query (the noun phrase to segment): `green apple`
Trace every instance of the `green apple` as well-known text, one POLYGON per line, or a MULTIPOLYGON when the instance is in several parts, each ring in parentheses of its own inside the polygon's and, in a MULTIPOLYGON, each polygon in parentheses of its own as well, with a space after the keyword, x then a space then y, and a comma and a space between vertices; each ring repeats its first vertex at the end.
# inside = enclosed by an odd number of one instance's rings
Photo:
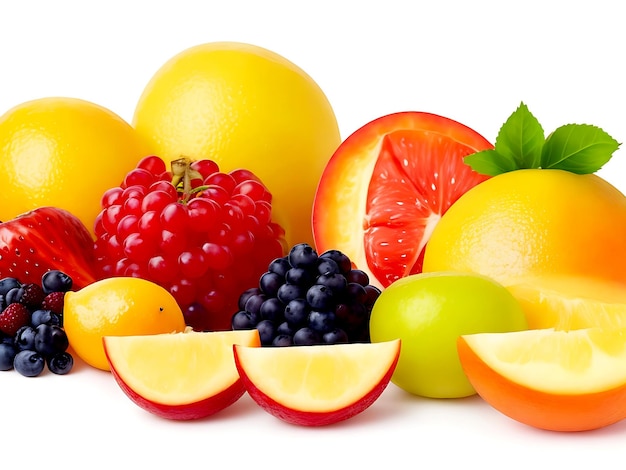
POLYGON ((416 395, 432 398, 458 398, 472 395, 476 393, 464 373, 459 360, 456 343, 459 336, 473 333, 519 331, 529 329, 521 305, 506 288, 491 278, 471 273, 445 272, 431 272, 412 275, 399 279, 383 290, 373 307, 370 322, 370 336, 372 342, 386 341, 397 338, 401 338, 401 351, 399 360, 391 381, 406 391, 416 395))

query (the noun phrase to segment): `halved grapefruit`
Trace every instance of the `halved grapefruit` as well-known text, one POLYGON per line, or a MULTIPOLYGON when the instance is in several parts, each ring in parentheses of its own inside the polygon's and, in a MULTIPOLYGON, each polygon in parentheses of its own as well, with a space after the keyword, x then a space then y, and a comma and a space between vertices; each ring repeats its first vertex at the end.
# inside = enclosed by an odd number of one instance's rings
POLYGON ((529 426, 552 431, 583 431, 596 429, 616 423, 626 417, 626 329, 587 328, 567 331, 540 329, 502 333, 483 333, 460 336, 457 343, 460 362, 470 382, 478 393, 486 402, 505 415, 529 426))
POLYGON ((359 129, 342 142, 325 167, 315 195, 312 219, 316 249, 321 252, 331 249, 337 249, 345 253, 356 265, 370 276, 370 282, 379 287, 386 287, 398 278, 421 272, 423 251, 433 229, 444 212, 465 192, 489 177, 477 173, 462 161, 464 157, 475 152, 492 148, 492 144, 472 129, 454 120, 425 112, 408 111, 386 115, 370 122, 359 129))

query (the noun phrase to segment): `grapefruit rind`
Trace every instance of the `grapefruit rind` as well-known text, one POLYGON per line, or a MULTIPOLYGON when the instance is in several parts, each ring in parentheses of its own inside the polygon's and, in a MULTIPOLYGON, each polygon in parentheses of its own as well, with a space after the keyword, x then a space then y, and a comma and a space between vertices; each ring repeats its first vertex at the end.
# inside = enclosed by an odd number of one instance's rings
POLYGON ((366 409, 376 401, 389 383, 399 357, 401 343, 399 339, 377 343, 354 343, 331 345, 319 345, 284 348, 253 348, 237 345, 233 347, 237 368, 248 393, 264 410, 278 418, 293 424, 312 426, 327 425, 353 417, 366 409))
MULTIPOLYGON (((626 403, 626 381, 623 364, 616 373, 619 378, 606 378, 614 371, 604 368, 609 364, 615 364, 619 359, 624 360, 624 337, 622 332, 604 333, 598 329, 593 329, 603 340, 598 341, 614 353, 616 358, 600 360, 600 364, 601 374, 580 373, 581 377, 573 379, 573 374, 566 374, 567 383, 560 386, 556 385, 554 379, 548 378, 549 386, 544 383, 545 373, 535 373, 539 359, 518 363, 516 372, 506 365, 502 369, 509 369, 507 376, 496 369, 499 365, 510 363, 511 358, 505 361, 492 359, 504 341, 517 341, 522 344, 520 355, 535 350, 538 356, 546 359, 546 354, 536 346, 523 346, 524 341, 533 341, 530 337, 547 338, 552 335, 559 339, 566 335, 572 335, 563 344, 576 348, 576 338, 588 344, 589 340, 583 340, 584 330, 572 332, 558 332, 549 329, 499 334, 483 334, 460 336, 457 342, 460 360, 468 378, 480 396, 495 409, 518 422, 541 429, 553 431, 586 431, 601 428, 621 421, 626 415, 624 411, 626 403), (599 383, 585 385, 583 382, 594 380, 591 375, 602 376, 599 383)), ((558 363, 561 356, 553 351, 548 355, 553 358, 552 363, 558 363)), ((593 351, 595 355, 606 353, 593 351)))

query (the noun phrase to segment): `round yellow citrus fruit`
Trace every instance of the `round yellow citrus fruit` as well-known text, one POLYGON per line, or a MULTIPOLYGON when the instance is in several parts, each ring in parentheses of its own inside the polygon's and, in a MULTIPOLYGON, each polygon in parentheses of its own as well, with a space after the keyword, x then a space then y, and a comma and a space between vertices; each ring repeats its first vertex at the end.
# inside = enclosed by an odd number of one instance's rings
POLYGON ((458 199, 442 217, 433 232, 425 251, 423 270, 427 272, 447 270, 476 272, 490 277, 507 286, 524 283, 530 279, 551 276, 570 276, 626 284, 626 199, 621 192, 605 180, 594 174, 579 175, 561 170, 527 169, 508 172, 494 177, 472 188, 458 199))
POLYGON ((77 355, 89 365, 104 370, 111 370, 104 349, 102 337, 107 336, 124 336, 158 334, 184 331, 186 326, 182 312, 175 299, 167 290, 152 282, 140 278, 122 277, 115 277, 97 281, 79 290, 66 293, 64 303, 63 324, 71 347, 77 355))
POLYGON ((254 45, 232 42, 214 42, 194 46, 179 53, 166 62, 148 82, 136 106, 133 123, 140 135, 149 140, 156 154, 169 161, 184 155, 193 159, 207 158, 215 161, 223 172, 244 168, 256 174, 271 191, 274 219, 285 229, 287 241, 291 244, 303 242, 313 243, 311 219, 314 194, 325 165, 340 142, 340 133, 333 109, 319 85, 303 70, 279 54, 254 45))
POLYGON ((67 210, 79 218, 92 233, 94 222, 100 210, 100 201, 103 193, 111 187, 117 186, 140 159, 150 153, 148 147, 131 125, 110 110, 90 102, 74 98, 60 97, 48 97, 25 102, 14 107, 0 117, 0 220, 7 221, 22 213, 43 206, 54 206, 67 210))

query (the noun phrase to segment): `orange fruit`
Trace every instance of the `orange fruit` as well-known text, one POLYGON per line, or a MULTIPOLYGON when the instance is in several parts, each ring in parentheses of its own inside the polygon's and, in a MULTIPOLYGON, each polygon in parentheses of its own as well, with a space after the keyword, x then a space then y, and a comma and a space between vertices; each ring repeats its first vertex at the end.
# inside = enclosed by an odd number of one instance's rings
POLYGON ((402 342, 398 339, 376 343, 354 343, 289 347, 278 348, 234 346, 235 363, 246 389, 253 400, 267 412, 288 423, 306 426, 319 426, 331 424, 351 418, 364 411, 376 401, 388 385, 399 357, 402 342))
POLYGON ((233 344, 239 344, 250 347, 260 347, 260 339, 257 329, 236 331, 204 332, 187 331, 182 333, 129 336, 104 336, 103 341, 104 349, 114 378, 124 393, 138 406, 160 417, 179 420, 200 419, 214 414, 234 403, 246 392, 234 363, 233 344))
POLYGON ((0 119, 0 220, 7 221, 22 213, 44 206, 54 206, 68 211, 77 216, 92 233, 96 217, 100 211, 100 201, 104 192, 111 187, 118 185, 128 171, 132 169, 141 158, 150 153, 147 145, 130 125, 112 111, 93 103, 79 99, 63 97, 48 97, 22 103, 7 111, 0 119))
POLYGON ((562 170, 528 169, 513 171, 496 176, 470 190, 459 199, 442 218, 434 229, 425 253, 423 269, 427 271, 455 270, 476 272, 492 277, 507 286, 529 277, 548 275, 570 275, 626 283, 626 221, 626 199, 620 191, 605 180, 594 174, 579 175, 562 170))
POLYGON ((64 303, 63 324, 71 347, 80 358, 93 367, 104 370, 110 370, 103 346, 103 336, 114 336, 145 335, 185 331, 186 326, 183 313, 173 296, 164 288, 150 281, 133 277, 114 277, 97 281, 77 291, 66 292, 64 303))
POLYGON ((316 249, 320 252, 335 248, 346 254, 357 266, 368 274, 373 285, 386 287, 399 278, 421 272, 424 249, 434 228, 445 211, 466 191, 488 178, 475 172, 463 162, 463 157, 480 150, 492 148, 491 144, 475 131, 460 123, 441 116, 420 112, 401 112, 380 117, 364 125, 345 140, 334 153, 323 172, 315 196, 313 211, 313 226, 316 249))
POLYGON ((484 333, 462 336, 458 340, 459 357, 465 373, 479 395, 494 408, 513 419, 530 426, 553 431, 581 431, 597 429, 617 422, 626 418, 626 329, 612 329, 590 328, 568 331, 557 331, 553 329, 542 329, 505 333, 484 333))
POLYGON ((290 245, 302 242, 313 243, 311 228, 311 209, 316 186, 326 163, 340 142, 340 135, 334 111, 319 85, 301 68, 275 52, 249 44, 233 42, 212 42, 191 47, 170 58, 154 75, 146 86, 136 106, 133 123, 139 134, 149 141, 156 154, 168 161, 184 156, 194 159, 212 159, 226 172, 241 168, 250 170, 261 179, 273 195, 272 205, 276 220, 286 231, 286 238, 290 245))

